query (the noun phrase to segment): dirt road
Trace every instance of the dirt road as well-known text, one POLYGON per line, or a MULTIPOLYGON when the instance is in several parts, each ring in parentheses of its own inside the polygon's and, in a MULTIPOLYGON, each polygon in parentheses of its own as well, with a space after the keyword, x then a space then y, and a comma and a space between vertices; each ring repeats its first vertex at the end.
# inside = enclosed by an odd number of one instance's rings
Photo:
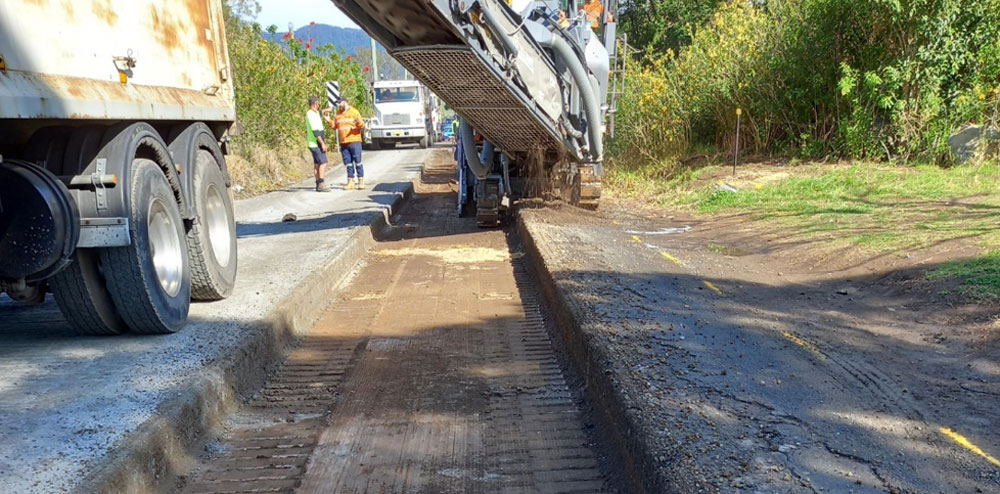
POLYGON ((951 307, 923 289, 909 289, 927 266, 906 270, 878 264, 848 264, 802 257, 793 247, 744 230, 741 218, 678 218, 643 216, 609 202, 597 214, 562 208, 523 211, 521 217, 529 226, 560 289, 580 321, 586 338, 618 386, 628 413, 622 418, 640 431, 644 448, 668 492, 1000 493, 1000 413, 996 407, 1000 389, 1000 349, 976 306, 951 307))
POLYGON ((517 242, 498 229, 478 230, 473 218, 454 218, 455 197, 446 185, 454 170, 449 166, 428 172, 430 186, 408 204, 387 235, 328 311, 265 388, 227 423, 226 433, 207 448, 210 452, 182 488, 184 493, 289 492, 311 493, 412 492, 519 492, 566 493, 608 492, 611 487, 589 433, 580 400, 568 384, 546 327, 548 319, 528 276, 517 242))

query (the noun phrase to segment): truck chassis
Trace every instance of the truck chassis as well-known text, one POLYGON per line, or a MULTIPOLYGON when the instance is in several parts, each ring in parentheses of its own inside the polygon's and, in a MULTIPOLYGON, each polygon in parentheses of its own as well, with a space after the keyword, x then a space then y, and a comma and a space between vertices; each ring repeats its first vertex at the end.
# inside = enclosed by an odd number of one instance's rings
POLYGON ((49 291, 70 324, 84 334, 167 333, 178 331, 186 322, 191 300, 218 300, 233 291, 237 268, 237 250, 231 185, 225 159, 227 133, 236 116, 220 0, 157 2, 150 0, 112 0, 107 10, 72 11, 44 2, 13 0, 0 3, 0 291, 20 302, 41 303, 49 291), (45 43, 28 42, 19 25, 59 25, 60 37, 45 43))

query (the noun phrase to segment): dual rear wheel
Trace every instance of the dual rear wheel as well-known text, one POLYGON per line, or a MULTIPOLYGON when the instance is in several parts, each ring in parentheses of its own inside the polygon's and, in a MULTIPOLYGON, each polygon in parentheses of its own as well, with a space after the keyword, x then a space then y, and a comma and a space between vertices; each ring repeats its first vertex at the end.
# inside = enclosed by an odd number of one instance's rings
MULTIPOLYGON (((213 138, 206 138, 207 127, 202 126, 194 132, 183 132, 176 138, 192 140, 169 148, 191 150, 187 158, 171 153, 133 153, 127 183, 119 184, 126 198, 131 242, 128 246, 76 249, 75 262, 48 281, 63 314, 78 331, 85 334, 117 334, 127 330, 144 334, 176 333, 186 323, 191 299, 218 300, 232 293, 236 271, 236 240, 232 198, 218 159, 222 157, 213 138), (186 188, 170 181, 165 167, 175 164, 161 162, 170 154, 183 162, 182 173, 192 173, 186 188), (181 196, 189 200, 193 217, 185 223, 178 200, 181 196), (160 162, 149 157, 158 155, 160 162)), ((143 126, 153 144, 168 149, 151 127, 143 126)), ((118 133, 112 140, 137 131, 134 124, 118 133)), ((87 141, 75 134, 69 141, 87 141)), ((72 153, 75 146, 69 145, 66 153, 72 153)), ((101 147, 109 146, 107 136, 101 147)))

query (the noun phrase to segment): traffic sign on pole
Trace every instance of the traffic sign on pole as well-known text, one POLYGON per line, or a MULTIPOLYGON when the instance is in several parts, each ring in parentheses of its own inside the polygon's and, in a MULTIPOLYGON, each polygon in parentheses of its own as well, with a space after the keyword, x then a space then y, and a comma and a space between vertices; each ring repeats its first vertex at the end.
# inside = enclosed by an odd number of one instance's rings
POLYGON ((339 82, 335 81, 328 81, 327 84, 327 91, 328 103, 331 108, 336 106, 336 102, 341 98, 340 86, 339 82))

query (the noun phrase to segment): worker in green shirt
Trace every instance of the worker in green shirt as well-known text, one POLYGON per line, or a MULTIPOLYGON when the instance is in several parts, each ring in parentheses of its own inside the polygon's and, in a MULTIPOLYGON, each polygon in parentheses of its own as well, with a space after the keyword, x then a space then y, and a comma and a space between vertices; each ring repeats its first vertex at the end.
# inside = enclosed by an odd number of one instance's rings
POLYGON ((316 96, 308 97, 309 109, 306 114, 307 143, 313 158, 315 175, 316 191, 321 192, 326 192, 330 190, 329 186, 325 182, 325 174, 328 161, 327 153, 328 149, 325 139, 325 130, 319 110, 320 102, 316 96))

